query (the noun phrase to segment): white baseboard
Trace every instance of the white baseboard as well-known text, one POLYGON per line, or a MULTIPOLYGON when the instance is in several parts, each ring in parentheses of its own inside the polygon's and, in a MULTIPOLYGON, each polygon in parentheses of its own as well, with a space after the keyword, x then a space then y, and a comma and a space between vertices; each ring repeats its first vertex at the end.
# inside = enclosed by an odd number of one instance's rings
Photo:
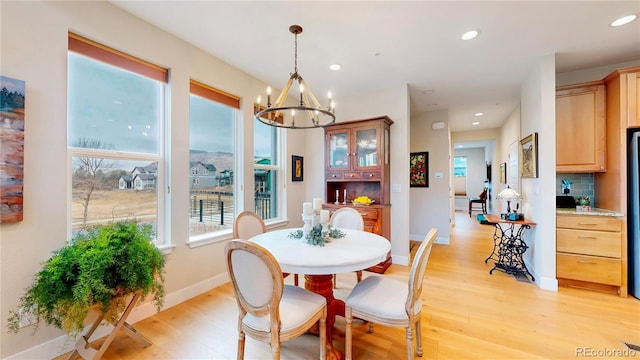
MULTIPOLYGON (((64 335, 5 358, 5 360, 25 360, 50 359, 56 357, 73 350, 75 346, 75 341, 66 335, 64 335)), ((224 284, 230 281, 227 273, 225 272, 201 282, 179 290, 165 296, 164 304, 162 310, 167 309, 224 284)), ((127 320, 128 323, 133 324, 156 314, 157 310, 151 301, 147 301, 133 309, 127 320)), ((111 332, 112 326, 100 326, 95 331, 91 341, 106 336, 111 332)), ((85 329, 85 333, 90 326, 89 324, 85 329)))

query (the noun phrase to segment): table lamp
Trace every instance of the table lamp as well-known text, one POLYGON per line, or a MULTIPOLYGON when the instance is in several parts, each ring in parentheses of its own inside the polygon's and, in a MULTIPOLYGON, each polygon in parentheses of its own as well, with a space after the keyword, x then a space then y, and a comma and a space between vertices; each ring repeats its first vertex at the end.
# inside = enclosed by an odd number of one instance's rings
POLYGON ((521 195, 511 188, 510 188, 508 184, 507 188, 503 189, 497 196, 497 199, 501 199, 506 200, 507 204, 507 214, 511 213, 510 203, 512 200, 516 200, 521 198, 521 195))

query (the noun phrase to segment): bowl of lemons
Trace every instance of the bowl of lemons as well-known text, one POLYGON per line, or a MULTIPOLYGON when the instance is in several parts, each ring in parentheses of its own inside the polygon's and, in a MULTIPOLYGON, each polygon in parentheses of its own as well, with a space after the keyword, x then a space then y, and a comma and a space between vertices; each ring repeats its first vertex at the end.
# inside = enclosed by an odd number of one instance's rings
POLYGON ((372 199, 367 196, 364 195, 356 197, 353 201, 352 200, 353 205, 370 205, 376 201, 372 199))

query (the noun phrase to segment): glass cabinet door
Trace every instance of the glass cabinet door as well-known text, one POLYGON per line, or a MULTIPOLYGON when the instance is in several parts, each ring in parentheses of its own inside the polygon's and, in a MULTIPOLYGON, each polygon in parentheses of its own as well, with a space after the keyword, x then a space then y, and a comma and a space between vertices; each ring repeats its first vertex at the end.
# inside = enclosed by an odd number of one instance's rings
POLYGON ((368 128, 357 129, 355 132, 356 160, 355 166, 362 168, 378 167, 380 159, 378 159, 378 127, 368 128))
POLYGON ((329 135, 329 168, 334 169, 348 169, 349 165, 349 146, 348 142, 349 138, 348 135, 349 135, 348 131, 344 130, 338 130, 340 131, 331 132, 329 135))

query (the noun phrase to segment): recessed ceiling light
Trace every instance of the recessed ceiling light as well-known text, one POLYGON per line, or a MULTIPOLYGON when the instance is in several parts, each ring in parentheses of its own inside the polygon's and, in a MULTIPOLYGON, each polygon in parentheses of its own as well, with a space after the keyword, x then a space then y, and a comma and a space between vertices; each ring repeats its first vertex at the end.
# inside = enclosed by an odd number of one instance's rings
POLYGON ((483 116, 483 112, 478 112, 474 114, 475 116, 480 117, 478 116, 483 116))
POLYGON ((464 33, 461 37, 462 40, 469 40, 473 39, 478 36, 478 31, 474 30, 472 30, 464 33))
POLYGON ((341 69, 341 65, 337 64, 333 64, 329 66, 330 70, 336 71, 341 69))
POLYGON ((475 126, 480 124, 480 122, 476 121, 477 122, 474 122, 471 124, 475 126))
POLYGON ((636 15, 627 15, 616 20, 611 23, 611 26, 615 27, 624 25, 629 23, 635 20, 636 19, 636 15))

